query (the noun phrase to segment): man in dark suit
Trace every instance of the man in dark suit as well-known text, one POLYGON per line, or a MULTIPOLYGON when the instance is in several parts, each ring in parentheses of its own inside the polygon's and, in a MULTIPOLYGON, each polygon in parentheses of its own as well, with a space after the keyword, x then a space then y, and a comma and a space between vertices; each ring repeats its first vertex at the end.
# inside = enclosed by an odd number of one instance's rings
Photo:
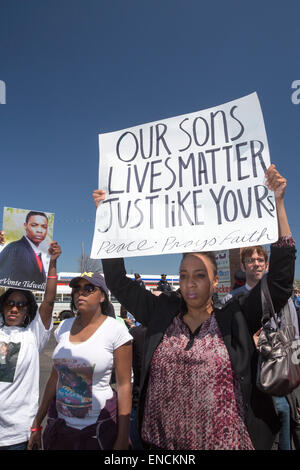
POLYGON ((144 282, 141 278, 140 274, 136 273, 134 275, 134 279, 137 284, 138 282, 138 285, 144 288, 146 288, 146 286, 144 282))
POLYGON ((167 293, 172 291, 172 289, 166 278, 166 274, 161 274, 161 278, 157 285, 157 290, 160 291, 167 293))
POLYGON ((17 281, 22 283, 19 287, 27 288, 31 286, 23 284, 31 281, 40 286, 46 282, 46 275, 41 252, 39 248, 40 243, 46 238, 48 227, 48 219, 45 213, 41 212, 31 211, 27 214, 24 225, 25 231, 25 235, 19 240, 10 243, 4 248, 0 254, 0 281, 5 284, 4 278, 13 282, 17 281))

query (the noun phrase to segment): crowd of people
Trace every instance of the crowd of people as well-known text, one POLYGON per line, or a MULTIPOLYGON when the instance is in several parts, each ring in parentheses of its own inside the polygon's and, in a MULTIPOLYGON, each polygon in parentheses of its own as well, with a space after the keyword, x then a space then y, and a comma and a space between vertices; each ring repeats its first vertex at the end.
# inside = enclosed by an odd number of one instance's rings
MULTIPOLYGON (((296 249, 286 214, 284 200, 286 181, 272 164, 266 172, 266 186, 274 192, 278 222, 278 241, 270 246, 270 258, 261 246, 245 248, 241 251, 241 270, 237 276, 235 289, 221 302, 214 302, 218 281, 217 263, 214 252, 198 252, 184 253, 179 266, 179 290, 173 291, 163 273, 155 294, 147 290, 138 273, 133 281, 127 276, 123 258, 102 259, 104 276, 98 273, 83 273, 71 280, 71 314, 64 317, 54 332, 57 345, 53 353, 53 366, 42 397, 38 397, 38 365, 39 353, 48 341, 52 325, 52 313, 56 290, 56 262, 62 250, 56 242, 51 243, 49 253, 51 257, 44 301, 38 310, 32 292, 10 288, 0 298, 0 345, 4 352, 0 359, 0 449, 93 450, 247 450, 300 448, 300 394, 297 389, 286 397, 273 397, 260 391, 256 385, 258 352, 256 346, 261 327, 262 311, 260 281, 265 275, 275 309, 278 313, 292 297, 296 249), (121 321, 116 317, 109 300, 109 291, 117 298, 122 307, 121 321), (116 383, 112 387, 112 374, 116 383), (43 430, 44 419, 48 424, 43 430)), ((92 195, 97 207, 105 198, 105 191, 97 190, 92 195)), ((295 321, 299 321, 295 308, 295 321)))

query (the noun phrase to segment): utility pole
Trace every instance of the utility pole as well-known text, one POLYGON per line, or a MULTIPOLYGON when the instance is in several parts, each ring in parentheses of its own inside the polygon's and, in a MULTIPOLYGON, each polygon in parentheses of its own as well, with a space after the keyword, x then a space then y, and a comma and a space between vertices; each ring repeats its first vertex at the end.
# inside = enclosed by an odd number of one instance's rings
POLYGON ((81 272, 82 274, 85 270, 85 266, 84 253, 84 243, 82 240, 81 253, 81 272))

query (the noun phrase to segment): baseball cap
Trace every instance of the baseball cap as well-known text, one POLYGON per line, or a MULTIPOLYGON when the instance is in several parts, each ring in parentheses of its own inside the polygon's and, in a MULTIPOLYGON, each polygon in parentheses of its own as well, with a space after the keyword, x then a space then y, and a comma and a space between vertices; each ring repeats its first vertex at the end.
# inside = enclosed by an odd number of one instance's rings
POLYGON ((108 297, 108 289, 105 282, 104 278, 100 273, 94 272, 85 272, 78 276, 76 277, 71 280, 69 285, 71 288, 75 286, 77 282, 81 279, 84 279, 88 281, 95 286, 101 288, 101 289, 108 297))

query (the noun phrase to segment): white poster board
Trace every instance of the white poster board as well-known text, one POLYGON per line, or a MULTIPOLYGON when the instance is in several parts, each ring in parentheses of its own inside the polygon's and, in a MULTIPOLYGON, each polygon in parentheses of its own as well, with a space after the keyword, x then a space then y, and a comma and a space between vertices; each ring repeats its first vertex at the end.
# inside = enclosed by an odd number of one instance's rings
POLYGON ((277 239, 277 221, 274 197, 264 184, 264 174, 270 163, 269 150, 262 112, 257 94, 253 94, 213 108, 99 135, 100 162, 99 167, 99 188, 107 191, 106 199, 97 209, 91 258, 99 258, 139 256, 210 250, 223 250, 246 246, 271 243, 277 239))

